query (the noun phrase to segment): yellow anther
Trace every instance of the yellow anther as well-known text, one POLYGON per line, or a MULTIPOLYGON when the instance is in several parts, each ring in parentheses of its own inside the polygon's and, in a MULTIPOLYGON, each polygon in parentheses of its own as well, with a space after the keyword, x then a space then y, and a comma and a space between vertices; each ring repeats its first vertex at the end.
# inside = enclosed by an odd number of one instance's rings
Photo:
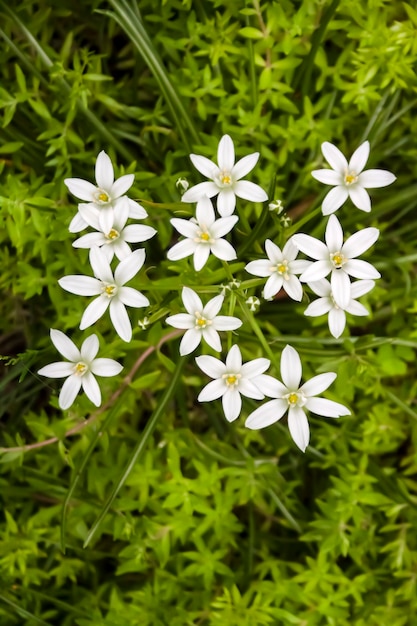
POLYGON ((277 268, 277 272, 281 274, 282 274, 286 273, 288 268, 286 263, 280 263, 282 264, 278 264, 277 268))
POLYGON ((115 295, 116 285, 112 284, 108 285, 106 285, 103 290, 103 293, 109 297, 111 297, 115 295))
POLYGON ((337 252, 332 255, 331 256, 331 260, 335 267, 336 268, 340 268, 342 267, 346 260, 344 256, 341 252, 337 252))
POLYGON ((113 241, 113 240, 117 239, 120 235, 120 234, 116 229, 112 228, 106 236, 106 238, 113 241))
POLYGON ((345 176, 345 181, 346 185, 351 185, 351 184, 356 182, 358 177, 357 176, 354 172, 347 172, 345 176))
POLYGON ((207 322, 206 322, 205 318, 200 318, 196 320, 197 326, 202 327, 202 328, 206 326, 207 322))
POLYGON ((80 362, 75 365, 74 370, 75 375, 80 376, 81 376, 88 370, 87 365, 82 362, 80 362))
POLYGON ((226 378, 226 384, 230 386, 235 385, 237 381, 237 376, 233 375, 228 375, 226 378))
POLYGON ((226 174, 226 175, 221 176, 220 180, 221 180, 222 183, 226 185, 230 185, 232 181, 231 176, 226 174))
POLYGON ((296 392, 295 394, 294 392, 289 394, 288 399, 289 404, 294 405, 296 404, 298 400, 298 396, 296 392))
POLYGON ((102 202, 107 202, 109 201, 109 197, 107 193, 103 192, 101 192, 98 196, 98 200, 102 202))
POLYGON ((209 241, 210 239, 210 237, 209 233, 205 232, 203 232, 202 234, 201 232, 200 239, 204 241, 209 241))

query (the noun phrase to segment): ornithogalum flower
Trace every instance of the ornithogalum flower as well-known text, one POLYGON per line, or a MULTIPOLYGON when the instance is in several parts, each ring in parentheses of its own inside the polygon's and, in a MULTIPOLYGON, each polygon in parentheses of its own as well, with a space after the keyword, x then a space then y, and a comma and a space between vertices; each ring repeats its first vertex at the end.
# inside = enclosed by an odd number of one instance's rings
POLYGON ((242 400, 240 394, 253 399, 263 399, 265 389, 269 389, 272 377, 263 374, 270 365, 270 360, 263 358, 258 358, 243 364, 240 350, 238 346, 234 344, 227 355, 225 363, 211 356, 202 355, 196 358, 196 362, 200 369, 214 380, 207 384, 200 393, 198 397, 198 401, 211 401, 222 397, 223 408, 226 419, 231 422, 238 418, 241 411, 242 400))
POLYGON ((215 220, 215 215, 211 200, 206 195, 197 202, 196 217, 189 220, 174 218, 170 220, 175 229, 186 238, 173 246, 168 252, 167 256, 169 260, 178 260, 193 255, 194 269, 200 271, 207 261, 210 253, 222 260, 228 261, 236 259, 236 253, 232 245, 221 238, 231 230, 238 220, 237 216, 226 217, 215 220))
POLYGON ((375 169, 363 171, 369 156, 370 144, 366 140, 353 154, 349 162, 338 148, 329 142, 324 142, 321 147, 324 157, 333 169, 322 169, 313 171, 312 176, 320 182, 335 187, 326 196, 322 205, 322 211, 324 215, 329 215, 341 207, 349 196, 356 207, 366 212, 371 211, 371 201, 366 189, 384 187, 394 182, 396 178, 390 171, 375 169))
POLYGON ((299 356, 295 349, 288 345, 284 349, 281 356, 281 375, 283 382, 275 380, 275 387, 267 394, 277 399, 269 401, 251 413, 245 422, 245 426, 251 429, 260 429, 268 426, 280 420, 288 410, 288 424, 291 436, 298 447, 304 452, 309 442, 309 426, 305 410, 309 410, 317 415, 336 418, 345 415, 349 415, 350 411, 344 406, 336 402, 327 399, 314 397, 327 389, 337 376, 335 373, 325 373, 314 377, 300 387, 302 368, 299 356))
POLYGON ((268 300, 274 296, 283 288, 290 297, 297 301, 301 301, 303 293, 302 287, 296 274, 301 274, 311 265, 311 261, 299 260, 295 260, 299 252, 298 248, 293 243, 290 238, 282 250, 268 238, 265 242, 265 248, 268 258, 254 261, 247 264, 245 268, 248 273, 262 277, 269 277, 265 285, 263 292, 263 297, 268 300))
POLYGON ((196 202, 204 196, 213 197, 218 194, 217 203, 217 210, 222 217, 230 216, 234 211, 237 197, 255 202, 263 202, 268 199, 267 194, 259 185, 241 179, 249 173, 255 166, 259 157, 259 153, 254 153, 244 157, 235 164, 235 154, 233 141, 229 135, 224 135, 219 142, 217 154, 218 165, 204 156, 193 154, 189 155, 195 168, 210 180, 196 185, 186 191, 182 197, 182 202, 196 202))
POLYGON ((376 283, 372 280, 358 280, 351 284, 351 298, 347 306, 343 308, 337 305, 334 299, 330 282, 326 278, 309 284, 309 287, 320 297, 309 305, 304 313, 306 316, 317 317, 323 315, 328 314, 328 323, 329 329, 332 335, 337 339, 342 334, 346 324, 346 312, 358 316, 365 316, 369 314, 368 310, 360 303, 356 299, 370 291, 376 283))
POLYGON ((59 406, 63 409, 68 409, 73 403, 81 387, 89 398, 97 407, 101 405, 101 392, 94 375, 110 377, 117 375, 123 369, 121 365, 113 359, 103 358, 96 358, 99 348, 99 342, 96 335, 92 335, 84 340, 80 351, 73 342, 62 332, 51 328, 50 335, 57 350, 68 360, 50 364, 40 369, 37 373, 51 378, 67 378, 62 387, 59 397, 59 406))
POLYGON ((128 243, 139 243, 147 240, 154 236, 157 231, 153 228, 149 226, 140 224, 125 225, 129 216, 129 205, 128 198, 122 197, 114 208, 114 219, 112 228, 107 232, 102 232, 99 217, 101 211, 91 204, 80 205, 80 213, 85 222, 98 232, 89 233, 74 241, 73 246, 77 248, 91 248, 98 245, 104 251, 109 262, 111 262, 115 253, 117 259, 122 260, 128 256, 132 251, 128 243))
POLYGON ((295 234, 292 239, 295 245, 303 252, 317 261, 311 264, 300 276, 300 282, 314 282, 326 277, 331 271, 331 286, 334 299, 337 305, 343 309, 347 307, 351 299, 351 285, 349 276, 361 279, 375 279, 380 277, 380 273, 369 263, 355 258, 361 254, 374 244, 379 235, 379 229, 371 227, 366 228, 353 234, 343 244, 343 231, 339 221, 335 215, 330 215, 328 222, 325 235, 326 244, 306 234, 295 234))
POLYGON ((80 328, 82 330, 94 324, 109 307, 110 317, 117 334, 125 341, 130 342, 132 335, 132 329, 130 320, 125 307, 144 307, 149 305, 149 300, 140 292, 130 287, 123 286, 139 272, 145 260, 145 250, 137 250, 122 260, 117 267, 113 275, 108 259, 102 249, 96 246, 90 249, 90 261, 95 277, 79 275, 72 275, 61 278, 58 282, 62 288, 76 295, 91 296, 98 296, 87 307, 81 319, 80 328))
POLYGON ((221 352, 221 343, 218 331, 234 330, 240 327, 242 323, 240 319, 230 316, 221 316, 217 315, 224 301, 224 296, 220 295, 213 298, 204 306, 198 295, 191 289, 187 287, 183 287, 182 294, 183 303, 187 313, 176 314, 167 318, 166 322, 175 328, 186 329, 186 332, 183 337, 180 344, 180 352, 181 356, 189 354, 199 345, 202 338, 206 341, 208 345, 218 352, 221 352))
MULTIPOLYGON (((102 231, 108 233, 111 229, 113 225, 113 210, 117 202, 130 188, 134 181, 134 174, 129 174, 122 176, 115 181, 114 178, 114 170, 110 157, 102 150, 98 156, 96 161, 95 170, 96 185, 82 179, 76 178, 69 178, 64 181, 70 192, 76 197, 100 209, 99 214, 100 227, 102 231)), ((146 211, 141 207, 135 201, 128 199, 129 207, 129 217, 140 219, 147 216, 146 211)), ((78 232, 87 226, 79 212, 72 221, 69 228, 70 232, 78 232)))

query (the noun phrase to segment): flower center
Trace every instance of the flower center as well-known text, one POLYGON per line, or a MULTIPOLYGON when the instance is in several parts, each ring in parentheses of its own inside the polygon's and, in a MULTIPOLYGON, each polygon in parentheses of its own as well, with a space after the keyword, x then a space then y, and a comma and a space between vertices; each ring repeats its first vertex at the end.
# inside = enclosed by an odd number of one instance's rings
POLYGON ((196 312, 195 315, 196 319, 195 326, 196 329, 201 329, 201 330, 212 324, 212 321, 205 318, 198 312, 196 312))
POLYGON ((230 187, 233 183, 233 179, 231 173, 232 172, 227 171, 223 170, 225 171, 221 171, 215 178, 215 181, 218 185, 219 186, 223 188, 226 187, 230 187))
POLYGON ((79 363, 75 364, 73 369, 76 376, 82 376, 87 372, 88 368, 88 367, 85 363, 81 362, 77 362, 79 363))
POLYGON ((306 399, 303 393, 299 391, 296 392, 292 391, 294 392, 290 392, 282 398, 287 400, 289 406, 299 406, 301 407, 305 405, 306 401, 306 399))
POLYGON ((196 244, 197 243, 211 244, 215 242, 211 235, 208 231, 199 231, 195 240, 196 244))
POLYGON ((110 197, 107 192, 99 188, 98 188, 94 194, 93 193, 94 200, 96 203, 101 204, 106 204, 111 201, 110 197))
POLYGON ((115 240, 119 238, 120 236, 120 234, 116 229, 112 228, 106 236, 105 234, 106 239, 110 240, 108 241, 110 242, 115 240))
POLYGON ((346 185, 348 186, 353 184, 357 182, 358 178, 358 175, 353 171, 347 171, 344 178, 345 184, 346 185))
POLYGON ((230 387, 237 386, 241 377, 241 374, 227 373, 222 376, 222 377, 228 387, 230 387))
POLYGON ((115 296, 117 291, 117 285, 113 284, 103 284, 102 291, 103 294, 109 298, 111 298, 115 296))
POLYGON ((289 278, 288 267, 288 262, 287 260, 283 260, 280 262, 275 266, 271 266, 271 271, 276 272, 280 275, 286 280, 290 279, 289 278))
POLYGON ((345 264, 347 260, 344 256, 340 251, 336 251, 338 252, 333 253, 330 255, 330 259, 335 268, 336 269, 340 269, 345 264))

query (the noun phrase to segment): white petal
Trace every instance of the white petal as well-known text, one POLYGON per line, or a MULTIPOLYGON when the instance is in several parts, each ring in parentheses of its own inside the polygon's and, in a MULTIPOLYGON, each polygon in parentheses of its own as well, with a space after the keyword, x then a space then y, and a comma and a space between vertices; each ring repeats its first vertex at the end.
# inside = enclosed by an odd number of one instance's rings
POLYGON ((93 233, 89 233, 79 238, 72 243, 73 247, 78 248, 84 249, 88 249, 94 246, 99 246, 103 245, 107 243, 107 241, 103 233, 99 232, 95 232, 93 233))
POLYGON ((240 350, 238 345, 233 345, 230 350, 226 358, 226 367, 227 369, 236 373, 240 372, 242 365, 242 358, 240 350))
POLYGON ((219 398, 224 394, 227 389, 226 385, 222 379, 217 379, 208 383, 202 390, 199 395, 197 399, 201 402, 206 401, 210 401, 215 400, 219 398))
POLYGON ((369 195, 365 189, 358 184, 351 186, 348 190, 349 196, 355 206, 361 210, 367 212, 371 212, 371 203, 369 195))
POLYGON ((347 306, 350 300, 351 296, 351 287, 350 280, 348 275, 345 271, 336 269, 332 271, 331 278, 331 285, 332 289, 333 297, 337 305, 343 309, 347 306))
POLYGON ((277 273, 273 273, 268 279, 265 284, 263 291, 263 297, 268 300, 276 295, 281 289, 283 285, 284 280, 282 276, 278 275, 277 273))
MULTIPOLYGON (((211 299, 206 304, 203 309, 203 315, 205 318, 212 319, 217 315, 221 308, 223 304, 224 300, 224 295, 218 295, 211 299)), ((235 318, 227 318, 230 319, 237 319, 235 318)))
POLYGON ((81 379, 83 389, 87 396, 94 405, 98 407, 101 403, 101 394, 99 386, 94 376, 91 372, 86 372, 81 379))
POLYGON ((193 260, 194 269, 199 272, 203 268, 207 261, 210 254, 210 247, 205 244, 197 244, 195 250, 193 260))
POLYGON ((376 283, 372 280, 359 280, 354 282, 351 286, 351 297, 354 299, 358 298, 372 290, 376 283))
MULTIPOLYGON (((252 383, 256 385, 261 392, 266 396, 273 398, 280 398, 288 392, 287 388, 279 381, 269 375, 262 374, 252 379, 252 383)), ((285 407, 287 406, 287 402, 285 401, 285 407)))
POLYGON ((197 244, 190 239, 186 239, 175 244, 167 253, 167 258, 174 261, 179 260, 194 254, 197 247, 197 244))
POLYGON ((120 363, 112 359, 106 358, 99 358, 94 360, 90 367, 93 374, 96 375, 106 377, 110 377, 118 375, 122 371, 123 367, 120 363))
POLYGON ((126 342, 130 342, 132 335, 132 329, 131 325, 130 320, 125 307, 123 303, 115 298, 113 298, 110 304, 109 311, 111 320, 116 331, 119 336, 126 342))
POLYGON ((331 215, 328 220, 326 228, 325 237, 326 244, 330 252, 340 251, 342 247, 343 243, 343 232, 342 228, 338 219, 335 215, 331 215))
POLYGON ((292 260, 294 261, 290 261, 288 267, 289 267, 289 271, 293 274, 301 274, 305 272, 312 264, 312 262, 307 260, 292 260))
POLYGON ((174 218, 169 220, 176 230, 182 235, 188 238, 194 239, 198 235, 199 228, 196 223, 190 220, 186 220, 179 218, 174 218))
POLYGON ((43 376, 51 378, 61 378, 65 377, 70 376, 74 373, 74 363, 64 362, 58 362, 52 363, 40 369, 37 373, 43 376))
POLYGON ((128 282, 135 277, 144 264, 145 258, 145 251, 142 249, 135 251, 127 257, 120 262, 115 271, 115 281, 117 285, 123 285, 128 282))
POLYGON ((206 195, 198 200, 196 210, 196 218, 198 223, 200 227, 207 228, 211 226, 215 221, 215 215, 212 200, 211 202, 210 198, 206 195))
POLYGON ((114 228, 119 231, 121 231, 124 229, 129 216, 129 212, 130 208, 129 203, 129 199, 125 196, 113 202, 112 203, 114 215, 114 228))
POLYGON ((366 188, 377 188, 386 186, 392 184, 396 179, 395 175, 386 170, 372 169, 361 173, 358 180, 358 184, 366 188))
POLYGON ((239 393, 235 387, 230 387, 222 397, 222 403, 225 416, 228 421, 231 422, 238 418, 240 414, 242 402, 241 397, 239 393))
POLYGON ((354 259, 347 261, 343 267, 346 272, 350 275, 356 278, 361 279, 376 279, 381 277, 380 272, 368 262, 358 259, 354 259))
MULTIPOLYGON (((282 257, 286 260, 290 262, 295 260, 299 252, 298 248, 295 244, 292 237, 285 243, 282 253, 282 257)), ((265 241, 265 245, 266 247, 266 243, 265 241)), ((279 249, 277 245, 276 247, 279 249)))
POLYGON ((283 281, 283 286, 285 291, 292 299, 296 301, 301 302, 303 295, 303 290, 299 280, 294 276, 290 275, 288 279, 283 281))
POLYGON ((248 174, 255 166, 259 158, 259 153, 257 152, 248 155, 240 159, 234 166, 231 173, 234 180, 238 180, 242 178, 248 174))
POLYGON ((349 304, 346 308, 346 312, 350 313, 351 315, 360 316, 365 316, 369 315, 369 312, 364 305, 352 299, 351 300, 349 304))
POLYGON ((369 157, 370 146, 369 141, 364 141, 355 151, 350 159, 348 169, 358 174, 363 170, 369 157))
POLYGON ((215 221, 211 226, 210 231, 214 238, 219 238, 230 232, 238 220, 238 216, 232 216, 228 217, 221 218, 215 221))
POLYGON ((206 177, 210 179, 213 179, 219 170, 219 169, 215 163, 209 159, 205 157, 200 155, 190 154, 190 158, 195 168, 206 177))
POLYGON ((322 211, 323 215, 329 215, 333 213, 339 209, 347 199, 349 195, 347 188, 343 186, 337 186, 332 189, 325 197, 322 204, 322 211))
POLYGON ((290 407, 288 417, 288 426, 292 438, 298 447, 304 452, 308 445, 310 436, 308 420, 304 411, 299 407, 290 407))
POLYGON ((124 305, 132 307, 139 308, 149 306, 150 303, 147 297, 137 290, 129 287, 123 287, 119 288, 117 295, 117 299, 119 299, 124 305))
POLYGON ((181 329, 187 329, 194 328, 195 324, 195 318, 193 315, 185 314, 177 314, 166 318, 165 322, 170 325, 176 328, 181 329))
POLYGON ((210 198, 218 194, 220 190, 218 186, 213 182, 202 182, 188 189, 182 196, 180 201, 190 203, 198 202, 202 197, 207 196, 210 198))
POLYGON ((339 149, 334 145, 329 142, 324 142, 321 147, 323 155, 331 167, 336 171, 343 173, 347 169, 348 165, 347 160, 339 149))
POLYGON ((203 305, 201 300, 197 293, 190 288, 184 286, 182 290, 182 300, 185 308, 189 314, 194 316, 196 312, 202 313, 203 309, 203 305))
POLYGON ((237 258, 236 253, 233 247, 230 243, 223 239, 217 239, 211 246, 211 250, 214 255, 218 258, 225 261, 229 261, 233 260, 237 258))
POLYGON ((104 282, 112 283, 114 279, 113 274, 111 270, 109 262, 107 259, 106 255, 101 248, 97 247, 93 247, 90 251, 89 258, 95 277, 101 281, 104 282))
POLYGON ((122 176, 115 181, 111 189, 111 198, 114 199, 118 198, 124 195, 130 188, 133 184, 134 180, 134 174, 128 174, 122 176))
POLYGON ((212 378, 221 378, 226 371, 225 365, 218 359, 214 357, 206 355, 201 356, 195 358, 196 362, 199 368, 207 375, 212 378))
POLYGON ((270 365, 270 360, 265 358, 258 358, 245 363, 241 368, 241 374, 246 378, 252 378, 258 376, 262 374, 267 370, 270 365))
POLYGON ((306 397, 309 397, 318 395, 327 389, 333 383, 337 376, 334 372, 328 372, 315 376, 301 386, 299 391, 303 392, 306 397))
POLYGON ((271 261, 268 259, 261 259, 263 260, 258 260, 250 262, 245 266, 245 270, 249 273, 256 276, 265 277, 270 276, 273 270, 271 270, 271 261))
POLYGON ((223 217, 227 217, 232 215, 235 209, 236 203, 236 197, 234 191, 231 189, 225 189, 220 191, 217 200, 217 208, 219 215, 223 217))
POLYGON ((293 236, 292 240, 296 247, 304 253, 314 259, 319 260, 328 259, 329 253, 327 247, 324 243, 317 239, 309 235, 301 233, 293 236))
POLYGON ((99 341, 97 335, 92 335, 85 339, 81 347, 81 360, 88 363, 94 360, 98 352, 99 348, 99 341))
POLYGON ((224 135, 221 139, 218 146, 217 156, 217 160, 219 168, 230 173, 234 165, 235 159, 234 145, 232 140, 229 135, 224 135))
POLYGON ((76 178, 69 178, 64 180, 65 185, 66 185, 71 193, 76 197, 82 200, 90 202, 94 201, 94 195, 97 190, 96 186, 89 182, 82 179, 76 178))
POLYGON ((96 278, 79 275, 69 275, 58 280, 58 284, 64 289, 69 292, 77 295, 88 296, 97 295, 101 293, 102 286, 101 281, 97 280, 96 278))
MULTIPOLYGON (((274 243, 269 239, 265 239, 265 249, 267 256, 269 260, 271 265, 276 265, 283 260, 291 260, 285 256, 283 251, 274 243)), ((289 240, 284 248, 287 251, 294 252, 294 258, 296 257, 299 251, 292 240, 289 240), (291 243, 290 249, 286 247, 291 243)))
POLYGON ((109 233, 113 227, 114 219, 114 208, 110 205, 100 207, 100 211, 98 216, 100 229, 105 233, 109 233))
POLYGON ((260 400, 264 399, 264 395, 260 389, 250 380, 246 378, 242 378, 239 383, 238 389, 241 394, 247 397, 260 400))
POLYGON ((301 282, 316 282, 324 278, 333 270, 333 266, 330 260, 323 260, 321 261, 317 261, 313 263, 303 272, 299 278, 301 282))
POLYGON ((235 183, 233 189, 236 195, 240 198, 255 202, 265 202, 268 198, 268 196, 264 190, 258 185, 254 183, 247 181, 242 181, 242 180, 235 183))
POLYGON ((98 156, 96 160, 95 169, 95 176, 98 187, 109 192, 114 181, 114 172, 112 163, 110 157, 104 152, 106 151, 101 151, 98 156))
POLYGON ((146 225, 140 225, 132 224, 124 228, 123 233, 123 237, 124 241, 131 243, 136 243, 146 241, 153 237, 157 232, 154 228, 146 225))
POLYGON ((309 398, 306 404, 306 408, 310 411, 318 415, 326 417, 332 417, 336 418, 342 416, 351 414, 349 410, 343 405, 333 401, 327 399, 321 398, 309 398))
POLYGON ((279 420, 286 412, 288 405, 286 401, 282 400, 273 400, 264 404, 249 415, 245 423, 246 427, 253 430, 256 430, 267 427, 279 420))
POLYGON ((331 293, 331 287, 330 282, 324 278, 318 281, 310 282, 308 284, 315 294, 321 297, 330 297, 331 293))
POLYGON ((96 205, 91 203, 80 203, 78 208, 81 216, 84 221, 90 226, 96 230, 100 230, 99 221, 99 215, 100 209, 98 209, 96 205))
POLYGON ((304 312, 304 315, 309 316, 316 317, 324 315, 328 313, 333 308, 333 304, 330 298, 323 297, 316 300, 309 304, 309 305, 304 312))
POLYGON ((202 334, 203 338, 210 347, 217 352, 221 352, 221 344, 220 337, 216 329, 212 326, 209 326, 202 330, 202 334))
POLYGON ((64 357, 70 361, 75 362, 79 361, 81 357, 80 351, 79 350, 72 340, 67 337, 63 332, 55 329, 51 329, 50 332, 51 341, 52 341, 55 347, 64 357))
POLYGON ((287 345, 282 352, 280 365, 282 381, 290 391, 294 391, 298 390, 301 381, 302 369, 301 361, 297 351, 289 345, 287 345))
POLYGON ((318 170, 311 171, 312 177, 324 184, 336 186, 337 185, 341 185, 343 181, 343 177, 341 173, 330 169, 322 169, 318 170))
POLYGON ((59 397, 59 404, 60 408, 64 410, 69 408, 73 403, 81 387, 81 377, 79 376, 72 375, 65 381, 62 387, 59 397))
POLYGON ((103 247, 103 251, 104 251, 110 263, 113 258, 113 254, 117 254, 116 255, 119 261, 121 261, 128 257, 132 252, 131 248, 129 246, 125 241, 119 239, 103 247))
POLYGON ((90 303, 85 310, 80 323, 80 329, 83 330, 95 323, 104 313, 107 309, 110 303, 110 300, 107 296, 101 295, 90 303))
POLYGON ((346 316, 344 310, 334 308, 330 310, 328 318, 328 323, 329 329, 331 333, 335 338, 339 338, 343 332, 346 324, 346 316))
POLYGON ((182 339, 180 343, 179 351, 181 356, 187 355, 194 351, 196 347, 200 344, 202 333, 198 330, 194 328, 187 330, 182 339))
POLYGON ((236 317, 228 316, 217 316, 213 321, 212 327, 216 330, 224 331, 228 331, 235 330, 242 325, 242 321, 236 317))
POLYGON ((86 228, 88 224, 85 221, 82 217, 80 213, 78 212, 72 219, 68 228, 70 233, 77 233, 81 231, 86 228))
POLYGON ((374 244, 377 240, 379 236, 379 229, 371 227, 370 228, 366 228, 359 231, 350 236, 342 247, 342 251, 344 256, 349 259, 359 256, 374 244))

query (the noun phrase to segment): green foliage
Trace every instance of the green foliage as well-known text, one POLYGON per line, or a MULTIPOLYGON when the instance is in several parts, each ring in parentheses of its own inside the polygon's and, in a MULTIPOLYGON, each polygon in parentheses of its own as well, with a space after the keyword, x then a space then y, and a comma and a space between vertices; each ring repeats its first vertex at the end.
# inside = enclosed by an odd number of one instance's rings
MULTIPOLYGON (((0 547, 0 622, 8 625, 115 626, 257 626, 287 624, 302 626, 413 626, 417 607, 416 576, 416 375, 415 198, 416 194, 417 12, 411 3, 381 0, 294 0, 221 3, 216 0, 165 0, 160 3, 124 0, 9 4, 0 0, 1 81, 0 92, 0 172, 1 352, 0 547), (49 327, 60 328, 80 340, 79 321, 85 304, 82 298, 65 297, 56 280, 67 274, 86 273, 87 251, 74 249, 67 228, 77 205, 64 186, 65 177, 93 178, 95 157, 102 148, 111 155, 118 174, 135 173, 132 196, 143 204, 159 236, 146 244, 147 262, 134 284, 152 300, 149 310, 133 313, 134 337, 130 345, 118 340, 105 317, 95 326, 104 356, 123 360, 123 376, 102 380, 103 407, 94 412, 83 394, 64 415, 58 408, 55 381, 40 380, 35 371, 57 357, 48 340, 49 327), (383 277, 364 301, 372 313, 368 318, 351 318, 341 339, 330 339, 325 318, 305 319, 302 307, 280 297, 252 314, 245 300, 260 293, 261 282, 244 272, 245 262, 261 256, 267 236, 281 245, 298 229, 321 238, 325 226, 319 208, 325 192, 309 173, 323 165, 320 143, 331 140, 348 155, 366 138, 372 143, 370 166, 390 169, 399 177, 394 187, 372 192, 373 213, 364 215, 348 202, 340 211, 346 236, 367 225, 382 230, 371 257, 383 277), (180 308, 179 292, 185 283, 207 298, 235 278, 242 284, 226 291, 225 311, 245 316, 238 337, 244 360, 268 355, 275 375, 281 350, 289 342, 301 353, 306 376, 333 370, 339 375, 327 396, 350 407, 352 415, 336 421, 311 416, 312 444, 303 456, 290 439, 285 421, 263 431, 247 431, 242 418, 231 425, 225 421, 218 402, 199 404, 195 400, 205 380, 191 358, 178 368, 178 335, 162 321, 180 308), (200 182, 187 156, 192 152, 213 158, 221 134, 231 134, 239 157, 259 149, 262 158, 251 179, 284 203, 284 216, 246 204, 233 239, 239 259, 225 268, 214 258, 197 275, 188 260, 174 263, 165 258, 173 236, 169 217, 191 215, 191 206, 182 204, 174 182, 181 177, 200 182)), ((245 399, 244 416, 256 406, 245 399)))

